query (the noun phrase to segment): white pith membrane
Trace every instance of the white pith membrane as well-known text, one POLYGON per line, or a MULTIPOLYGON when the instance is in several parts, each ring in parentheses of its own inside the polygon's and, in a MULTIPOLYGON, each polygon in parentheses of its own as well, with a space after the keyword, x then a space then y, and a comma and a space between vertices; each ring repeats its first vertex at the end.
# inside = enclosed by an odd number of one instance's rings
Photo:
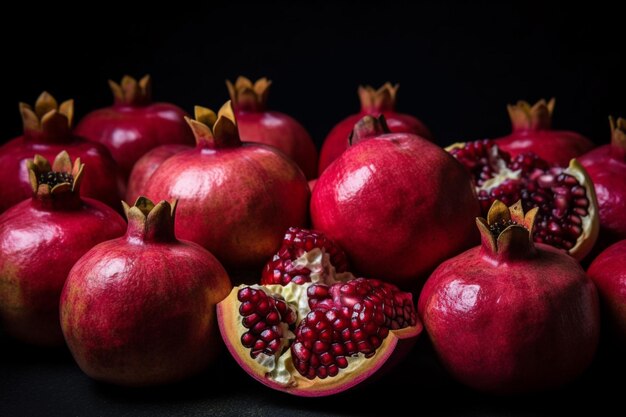
MULTIPOLYGON (((422 327, 419 319, 414 326, 392 331, 386 337, 373 355, 368 358, 362 353, 346 357, 349 366, 340 370, 337 375, 325 379, 315 378, 311 380, 300 374, 293 364, 290 346, 295 336, 288 328, 287 324, 280 322, 283 333, 280 350, 274 356, 260 352, 256 358, 251 357, 249 349, 240 344, 238 348, 247 353, 243 355, 237 355, 232 349, 237 349, 227 342, 228 347, 237 361, 243 362, 254 370, 254 377, 267 385, 298 390, 300 395, 326 395, 330 393, 323 390, 309 392, 301 391, 322 381, 326 384, 334 386, 340 384, 348 377, 352 379, 346 385, 346 389, 359 383, 377 369, 362 369, 360 375, 354 375, 362 363, 381 356, 381 366, 391 354, 398 340, 416 336, 421 332, 422 327)), ((354 279, 350 272, 338 273, 330 262, 330 257, 323 249, 315 248, 293 261, 294 265, 311 270, 311 282, 300 285, 292 282, 286 285, 242 285, 234 288, 228 298, 237 296, 240 289, 247 287, 262 291, 271 296, 281 295, 287 303, 297 309, 296 329, 311 310, 308 303, 307 290, 312 284, 321 283, 329 285, 354 279)), ((236 325, 237 342, 248 329, 242 324, 243 318, 238 309, 221 309, 221 303, 218 307, 218 315, 228 316, 228 321, 236 325)), ((220 328, 223 334, 226 329, 220 328)), ((238 307, 241 303, 237 299, 238 307)))
MULTIPOLYGON (((575 245, 567 252, 572 256, 578 259, 582 259, 592 248, 596 241, 599 233, 599 216, 597 210, 598 205, 594 187, 591 179, 582 165, 575 159, 571 159, 568 167, 563 170, 563 173, 574 177, 585 190, 589 202, 588 211, 588 215, 580 217, 582 221, 582 232, 578 237, 575 245)), ((509 180, 520 180, 522 173, 521 169, 514 171, 507 167, 505 161, 498 156, 499 149, 497 145, 491 147, 488 151, 488 156, 489 164, 492 169, 493 177, 485 181, 482 186, 475 185, 476 194, 482 190, 489 192, 493 189, 498 187, 509 180)), ((466 143, 458 142, 444 148, 448 152, 454 149, 463 149, 466 143)))

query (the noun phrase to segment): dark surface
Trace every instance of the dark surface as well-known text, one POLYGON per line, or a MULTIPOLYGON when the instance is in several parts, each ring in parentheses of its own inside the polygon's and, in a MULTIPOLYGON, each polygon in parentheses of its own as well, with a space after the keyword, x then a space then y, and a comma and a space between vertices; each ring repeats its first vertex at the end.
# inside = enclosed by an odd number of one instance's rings
POLYGON ((124 73, 138 77, 148 72, 153 75, 155 99, 172 101, 191 111, 195 103, 217 109, 228 97, 223 80, 243 74, 253 78, 267 76, 274 80, 269 105, 294 116, 305 125, 319 145, 332 126, 342 118, 358 110, 357 85, 364 82, 378 87, 386 81, 400 82, 399 110, 419 116, 433 131, 440 144, 503 135, 511 130, 505 106, 522 98, 533 102, 543 97, 557 97, 554 126, 579 131, 597 142, 609 142, 608 114, 626 116, 626 85, 623 81, 623 15, 616 4, 609 7, 597 2, 568 2, 434 1, 412 2, 378 2, 374 5, 302 4, 298 2, 272 3, 206 2, 199 8, 168 4, 167 8, 93 3, 94 10, 76 9, 77 16, 59 12, 59 3, 35 7, 27 3, 14 4, 0 16, 0 44, 4 78, 1 108, 0 143, 21 132, 17 101, 32 103, 44 88, 60 99, 75 97, 77 116, 112 102, 106 79, 119 80, 124 73))
POLYGON ((50 352, 25 347, 0 339, 6 348, 0 358, 0 416, 72 415, 123 416, 209 415, 274 416, 316 416, 335 415, 358 416, 402 415, 437 416, 521 416, 623 415, 623 384, 613 384, 610 378, 619 380, 624 369, 623 365, 617 366, 605 353, 584 376, 572 384, 557 391, 513 397, 497 397, 476 393, 453 382, 438 365, 427 342, 423 338, 403 365, 381 379, 354 391, 328 398, 308 399, 294 397, 267 389, 242 372, 230 358, 223 356, 218 365, 198 377, 179 385, 147 389, 132 389, 115 387, 95 382, 83 375, 67 351, 50 352))

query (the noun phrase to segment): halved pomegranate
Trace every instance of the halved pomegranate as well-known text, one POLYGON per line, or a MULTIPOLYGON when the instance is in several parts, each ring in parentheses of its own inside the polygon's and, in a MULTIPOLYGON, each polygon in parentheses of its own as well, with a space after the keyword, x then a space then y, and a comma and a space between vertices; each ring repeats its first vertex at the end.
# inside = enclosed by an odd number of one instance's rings
POLYGON ((599 229, 599 221, 597 209, 597 201, 593 185, 585 169, 573 158, 567 168, 553 167, 535 154, 528 152, 512 157, 507 152, 500 150, 496 144, 488 139, 471 142, 454 144, 446 148, 457 160, 469 170, 473 177, 483 216, 487 215, 489 209, 495 200, 500 200, 506 205, 511 205, 521 199, 524 210, 528 211, 535 207, 539 208, 534 229, 534 241, 547 244, 565 250, 574 257, 580 260, 589 252, 597 240, 599 229))
POLYGON ((264 275, 263 281, 289 282, 285 285, 273 284, 235 287, 227 298, 217 305, 218 321, 223 338, 231 354, 245 371, 268 387, 295 395, 308 397, 332 395, 353 387, 381 371, 392 355, 396 359, 407 352, 421 332, 422 326, 417 315, 411 294, 399 290, 396 286, 374 279, 356 278, 350 273, 338 274, 330 261, 345 262, 345 257, 338 247, 320 233, 292 228, 287 233, 284 245, 268 265, 276 269, 278 259, 300 265, 300 278, 288 280, 284 276, 264 275))

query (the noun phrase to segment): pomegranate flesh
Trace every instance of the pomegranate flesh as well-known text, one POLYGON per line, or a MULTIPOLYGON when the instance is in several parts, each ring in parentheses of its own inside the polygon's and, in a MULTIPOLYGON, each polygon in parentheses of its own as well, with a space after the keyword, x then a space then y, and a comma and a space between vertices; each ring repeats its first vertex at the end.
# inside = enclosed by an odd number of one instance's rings
POLYGON ((603 311, 613 332, 624 346, 626 343, 626 240, 622 240, 610 246, 602 252, 592 263, 588 270, 588 274, 597 286, 604 309, 603 311))
POLYGON ((0 215, 0 322, 3 329, 10 335, 24 342, 46 346, 63 345, 63 338, 59 321, 59 298, 66 278, 73 264, 92 247, 105 240, 121 236, 127 226, 119 214, 101 202, 79 196, 79 190, 83 181, 84 167, 79 158, 72 164, 67 152, 61 152, 51 165, 46 159, 37 154, 33 160, 27 160, 26 166, 31 182, 32 197, 12 207, 0 215))
POLYGON ((271 82, 265 78, 261 78, 253 84, 247 77, 239 76, 234 84, 229 81, 226 82, 235 112, 240 136, 243 141, 259 143, 273 146, 292 159, 301 168, 307 179, 315 178, 317 171, 317 149, 310 135, 300 123, 287 114, 267 109, 267 99, 271 82))
POLYGON ((194 142, 193 136, 184 119, 186 114, 181 108, 169 103, 153 103, 151 99, 151 77, 147 75, 138 81, 129 76, 124 76, 119 84, 112 81, 108 81, 116 101, 113 106, 96 110, 86 115, 76 127, 76 133, 88 139, 102 144, 107 147, 127 178, 136 162, 147 152, 157 146, 167 144, 184 144, 192 146, 194 142))
POLYGON ((0 147, 0 166, 3 170, 3 174, 0 178, 0 212, 32 196, 32 191, 26 161, 37 154, 51 161, 61 152, 65 150, 75 158, 80 158, 88 167, 81 185, 81 195, 99 200, 116 209, 121 209, 120 202, 124 192, 124 180, 117 165, 106 148, 100 144, 90 142, 72 133, 71 128, 73 116, 73 101, 69 100, 59 104, 48 92, 43 92, 36 101, 34 108, 24 103, 19 103, 24 129, 23 136, 11 140, 0 147))
POLYGON ((589 366, 594 356, 599 339, 599 316, 598 297, 595 287, 575 259, 552 247, 532 240, 532 227, 539 209, 535 208, 524 215, 520 201, 509 209, 501 201, 495 201, 486 219, 476 219, 482 238, 482 244, 442 263, 427 281, 419 298, 418 309, 433 345, 442 363, 457 380, 478 390, 496 393, 517 393, 553 388, 571 381, 589 366))
POLYGON ((70 271, 61 298, 60 314, 63 333, 71 352, 81 369, 89 376, 97 380, 128 386, 142 386, 168 383, 180 380, 201 371, 214 361, 221 348, 216 322, 215 305, 227 296, 231 288, 229 277, 219 262, 206 250, 195 244, 177 239, 174 234, 175 203, 161 202, 156 205, 142 196, 133 207, 124 206, 128 220, 128 228, 125 236, 99 244, 84 255, 70 271))
MULTIPOLYGON (((383 365, 392 363, 390 359, 406 354, 423 328, 416 314, 411 294, 403 292, 393 285, 375 279, 355 278, 349 273, 337 274, 331 260, 346 262, 338 247, 318 232, 290 228, 286 236, 285 242, 270 264, 278 258, 293 263, 301 263, 300 279, 291 279, 286 285, 272 284, 235 287, 225 300, 218 304, 218 320, 222 336, 231 354, 246 372, 259 381, 271 388, 299 396, 325 396, 339 393, 355 386, 383 370, 383 365)), ((286 282, 285 277, 264 276, 264 280, 286 282)))
POLYGON ((307 210, 310 193, 306 179, 295 163, 273 148, 261 144, 241 142, 230 103, 228 101, 217 114, 205 108, 196 107, 196 120, 188 120, 197 139, 197 147, 174 155, 162 163, 151 176, 145 188, 139 192, 153 199, 179 199, 180 209, 176 218, 177 236, 195 242, 209 250, 229 269, 242 269, 262 266, 280 245, 284 230, 291 225, 303 225, 307 220, 307 210))
POLYGON ((509 206, 521 199, 524 209, 529 210, 538 206, 537 220, 533 229, 535 241, 547 244, 565 250, 577 259, 582 259, 588 254, 597 240, 599 229, 599 221, 594 187, 586 171, 576 160, 572 160, 567 168, 553 167, 533 153, 520 154, 514 157, 499 149, 494 142, 486 140, 454 144, 446 149, 467 168, 473 177, 483 216, 485 216, 496 199, 509 206))
POLYGON ((356 123, 368 114, 375 117, 384 115, 390 131, 396 133, 411 133, 431 141, 432 136, 428 128, 419 120, 413 116, 396 112, 396 97, 399 86, 387 82, 377 90, 369 86, 359 86, 358 93, 360 99, 361 109, 359 113, 350 116, 337 124, 329 133, 325 139, 321 151, 318 172, 320 174, 349 147, 349 137, 356 123))
POLYGON ((579 162, 585 167, 595 186, 599 206, 600 232, 600 247, 603 248, 619 240, 626 239, 626 120, 619 118, 616 123, 611 117, 611 125, 612 137, 610 145, 605 145, 593 150, 579 158, 579 162))
POLYGON ((568 165, 571 159, 582 155, 595 147, 592 141, 576 132, 551 130, 551 123, 555 102, 554 98, 547 102, 542 99, 532 106, 523 100, 514 105, 507 106, 513 129, 511 134, 496 140, 497 145, 503 150, 510 153, 512 157, 529 152, 533 152, 551 165, 562 167, 568 165))
POLYGON ((351 138, 352 146, 319 177, 312 194, 311 215, 313 227, 327 235, 345 250, 354 269, 363 276, 372 276, 388 281, 406 289, 415 289, 440 262, 476 244, 479 240, 473 222, 480 211, 469 175, 457 161, 439 147, 415 135, 406 133, 389 133, 385 126, 384 115, 379 119, 366 115, 355 127, 351 138))

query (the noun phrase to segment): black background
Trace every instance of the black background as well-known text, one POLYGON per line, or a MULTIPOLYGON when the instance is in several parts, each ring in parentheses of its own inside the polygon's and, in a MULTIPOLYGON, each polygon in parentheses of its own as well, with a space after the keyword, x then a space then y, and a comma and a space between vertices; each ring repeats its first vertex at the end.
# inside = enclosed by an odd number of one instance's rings
MULTIPOLYGON (((608 141, 608 114, 626 115, 626 87, 622 59, 625 37, 620 11, 594 3, 578 7, 570 3, 430 2, 411 3, 382 2, 377 5, 327 5, 216 3, 194 8, 172 3, 165 9, 144 8, 98 3, 77 6, 74 17, 49 4, 44 10, 29 4, 14 12, 3 12, 0 18, 0 40, 4 86, 0 99, 2 114, 0 142, 20 134, 21 124, 17 110, 18 101, 32 102, 44 88, 60 99, 75 97, 78 115, 112 102, 106 79, 118 79, 125 73, 136 76, 153 74, 155 99, 175 102, 190 111, 195 103, 218 108, 227 97, 223 80, 243 74, 253 78, 267 76, 274 80, 270 101, 272 108, 292 114, 310 130, 318 145, 334 123, 358 109, 356 86, 362 82, 378 86, 387 80, 400 83, 399 110, 417 115, 432 129, 440 144, 505 134, 510 130, 505 104, 521 99, 558 98, 554 126, 579 131, 599 143, 608 141)), ((92 382, 82 375, 66 351, 43 351, 13 343, 0 336, 0 416, 9 415, 270 415, 383 414, 442 415, 536 415, 609 414, 621 400, 623 384, 610 379, 623 375, 606 354, 581 380, 556 392, 512 398, 498 398, 477 394, 451 382, 436 362, 424 338, 401 370, 363 390, 334 399, 314 400, 297 399, 264 389, 246 376, 226 357, 214 368, 186 384, 151 390, 125 390, 92 382)))
POLYGON ((440 144, 506 134, 510 127, 505 105, 521 99, 557 98, 554 126, 581 132, 598 143, 609 141, 608 114, 626 116, 626 84, 623 80, 624 23, 619 9, 587 1, 582 5, 541 2, 379 2, 375 5, 327 4, 207 2, 202 8, 170 4, 167 9, 98 3, 76 7, 76 16, 58 12, 58 4, 44 10, 26 5, 21 12, 2 13, 0 26, 4 84, 0 102, 3 118, 0 141, 18 135, 22 129, 16 104, 21 101, 32 103, 44 88, 60 99, 75 98, 78 116, 112 101, 106 79, 118 80, 126 73, 140 78, 145 72, 153 74, 155 99, 175 102, 190 112, 195 104, 218 108, 228 96, 223 80, 243 74, 253 78, 268 76, 274 81, 269 105, 301 120, 319 144, 336 121, 358 110, 356 88, 361 82, 379 86, 387 80, 400 83, 399 110, 419 116, 432 129, 440 144))

